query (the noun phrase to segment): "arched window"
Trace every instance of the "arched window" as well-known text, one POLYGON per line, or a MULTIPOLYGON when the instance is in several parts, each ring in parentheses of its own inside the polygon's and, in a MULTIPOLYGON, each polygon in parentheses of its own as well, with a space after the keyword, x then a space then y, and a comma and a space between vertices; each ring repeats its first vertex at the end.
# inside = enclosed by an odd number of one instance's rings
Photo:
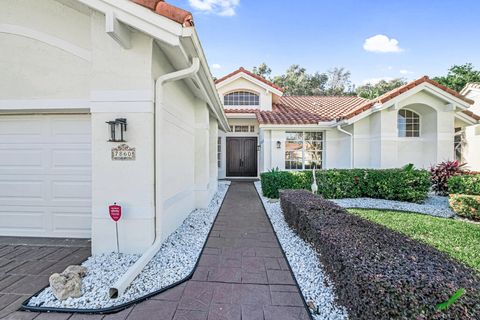
POLYGON ((227 106, 258 106, 259 104, 259 95, 250 92, 244 91, 237 91, 228 94, 224 96, 224 105, 227 106))
POLYGON ((398 134, 399 137, 420 137, 420 118, 419 114, 407 109, 403 109, 398 111, 398 118, 397 122, 398 134))

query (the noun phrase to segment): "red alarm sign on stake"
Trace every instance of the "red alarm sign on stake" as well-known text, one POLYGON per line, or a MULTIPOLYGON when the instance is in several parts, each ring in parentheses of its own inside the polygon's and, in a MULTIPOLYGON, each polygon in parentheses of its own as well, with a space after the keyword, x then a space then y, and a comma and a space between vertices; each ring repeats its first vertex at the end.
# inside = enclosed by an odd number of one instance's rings
POLYGON ((121 206, 120 206, 115 203, 114 204, 109 206, 109 213, 112 220, 116 222, 120 220, 122 212, 122 210, 121 206))

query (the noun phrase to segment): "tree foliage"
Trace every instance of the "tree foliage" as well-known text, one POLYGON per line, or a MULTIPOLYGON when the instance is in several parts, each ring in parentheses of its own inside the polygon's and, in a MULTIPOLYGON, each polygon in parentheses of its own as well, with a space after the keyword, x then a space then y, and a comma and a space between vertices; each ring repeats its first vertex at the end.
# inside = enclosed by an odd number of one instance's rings
POLYGON ((305 68, 295 64, 289 67, 284 74, 271 78, 271 70, 264 62, 257 67, 253 67, 253 73, 271 81, 284 89, 284 94, 292 96, 336 95, 350 95, 354 94, 353 89, 350 79, 350 72, 342 68, 333 68, 324 73, 316 72, 312 74, 308 73, 305 68))
POLYGON ((252 72, 257 75, 265 79, 270 80, 272 79, 270 78, 271 72, 271 68, 270 68, 265 64, 267 63, 262 63, 257 67, 253 67, 253 68, 252 72))
POLYGON ((328 82, 327 83, 325 95, 329 95, 334 96, 351 95, 355 93, 353 93, 353 88, 352 84, 350 80, 351 73, 342 67, 336 67, 327 71, 328 82))
POLYGON ((407 83, 402 77, 397 79, 389 80, 390 81, 382 80, 375 84, 369 83, 358 87, 356 90, 357 95, 363 98, 370 99, 374 99, 383 94, 401 86, 407 83))
POLYGON ((307 96, 316 95, 321 95, 325 91, 325 87, 328 80, 327 75, 318 73, 308 74, 305 68, 303 68, 298 65, 291 65, 287 70, 285 74, 278 76, 274 77, 273 82, 277 85, 283 88, 286 95, 303 95, 307 96))
POLYGON ((439 76, 432 79, 437 82, 450 88, 458 92, 462 90, 468 82, 480 82, 480 70, 475 70, 475 69, 472 63, 466 63, 462 65, 455 65, 450 68, 446 76, 439 76))

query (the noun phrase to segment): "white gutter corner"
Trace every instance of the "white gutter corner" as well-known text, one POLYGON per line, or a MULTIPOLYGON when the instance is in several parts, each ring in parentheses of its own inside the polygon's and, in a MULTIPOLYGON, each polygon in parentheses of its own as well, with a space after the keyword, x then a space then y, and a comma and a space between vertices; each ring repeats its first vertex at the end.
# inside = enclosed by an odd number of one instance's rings
MULTIPOLYGON (((143 254, 109 289, 109 298, 117 298, 123 295, 123 294, 133 281, 156 254, 163 243, 160 235, 159 220, 157 214, 157 208, 158 201, 155 202, 155 240, 151 246, 143 254)), ((193 77, 200 69, 200 59, 196 57, 192 59, 191 67, 163 75, 156 79, 155 84, 155 126, 160 123, 162 113, 157 111, 163 104, 163 84, 193 77)), ((158 162, 160 158, 158 149, 155 144, 155 159, 154 163, 155 167, 155 190, 154 194, 155 200, 160 191, 157 182, 157 177, 159 174, 157 168, 159 168, 158 162)), ((156 136, 153 143, 156 144, 156 136)))

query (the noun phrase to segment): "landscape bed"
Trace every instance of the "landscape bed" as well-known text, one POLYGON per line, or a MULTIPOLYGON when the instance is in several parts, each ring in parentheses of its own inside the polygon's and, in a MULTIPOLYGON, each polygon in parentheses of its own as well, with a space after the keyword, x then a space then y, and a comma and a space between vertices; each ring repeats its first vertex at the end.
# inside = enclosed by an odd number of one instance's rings
POLYGON ((327 274, 333 282, 338 302, 346 307, 351 319, 389 319, 394 318, 417 319, 480 319, 480 277, 474 270, 450 258, 445 254, 423 243, 414 240, 404 235, 350 213, 340 206, 304 190, 287 190, 281 192, 281 206, 287 223, 303 239, 314 246, 318 253, 327 274), (439 305, 449 300, 462 287, 466 292, 446 310, 440 310, 439 305))
POLYGON ((112 253, 93 256, 86 260, 82 265, 88 268, 87 274, 82 280, 82 298, 69 298, 61 302, 55 298, 50 287, 46 288, 38 294, 32 297, 23 305, 24 309, 32 308, 36 311, 46 311, 50 309, 57 311, 68 311, 72 312, 86 310, 90 312, 102 312, 108 309, 110 313, 117 306, 121 306, 159 291, 187 278, 192 272, 195 267, 206 240, 228 189, 229 182, 219 182, 218 191, 214 196, 207 209, 197 209, 190 213, 179 228, 167 238, 156 255, 147 265, 122 296, 112 300, 108 294, 108 288, 141 256, 137 255, 112 253))

